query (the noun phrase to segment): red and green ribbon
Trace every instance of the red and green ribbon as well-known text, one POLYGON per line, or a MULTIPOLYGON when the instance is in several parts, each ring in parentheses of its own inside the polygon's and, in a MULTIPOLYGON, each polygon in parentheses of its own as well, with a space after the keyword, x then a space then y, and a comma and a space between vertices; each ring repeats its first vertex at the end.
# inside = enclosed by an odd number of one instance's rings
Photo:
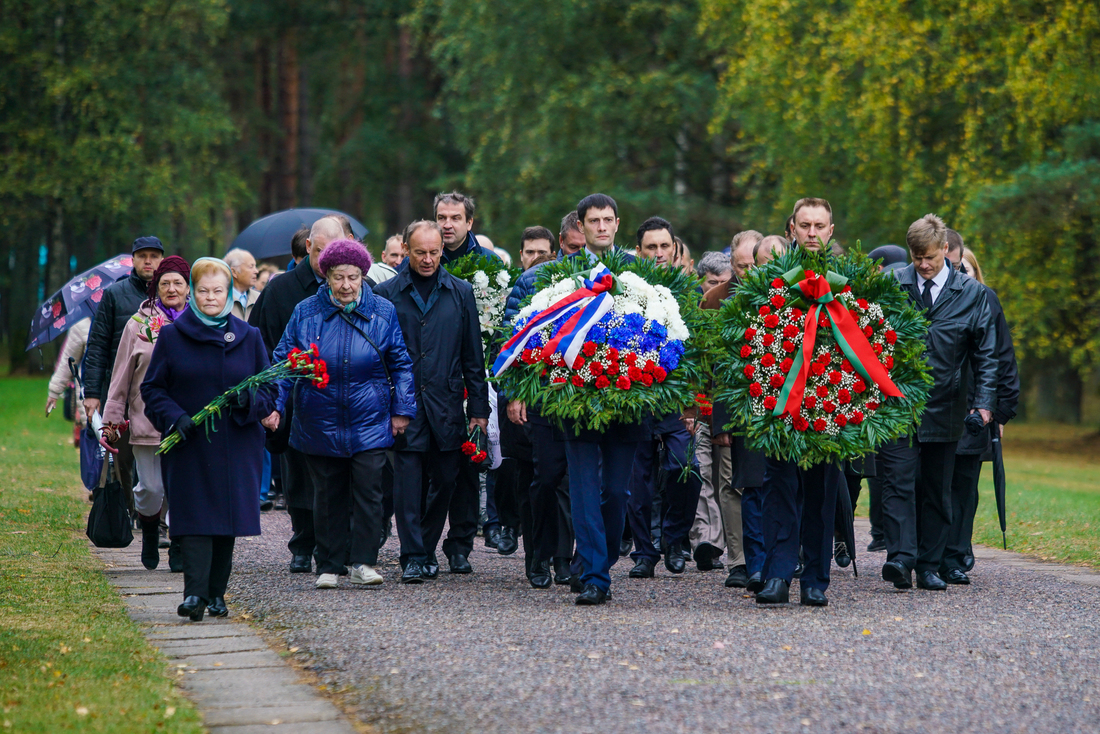
POLYGON ((799 414, 808 377, 812 367, 812 359, 821 310, 826 313, 833 336, 853 367, 867 382, 875 384, 885 396, 904 397, 891 380, 885 367, 879 360, 858 324, 846 307, 834 297, 834 291, 839 292, 847 284, 847 278, 831 270, 824 276, 797 268, 783 275, 793 292, 810 304, 805 317, 802 348, 796 352, 792 367, 786 378, 773 414, 779 418, 786 412, 793 416, 799 414))

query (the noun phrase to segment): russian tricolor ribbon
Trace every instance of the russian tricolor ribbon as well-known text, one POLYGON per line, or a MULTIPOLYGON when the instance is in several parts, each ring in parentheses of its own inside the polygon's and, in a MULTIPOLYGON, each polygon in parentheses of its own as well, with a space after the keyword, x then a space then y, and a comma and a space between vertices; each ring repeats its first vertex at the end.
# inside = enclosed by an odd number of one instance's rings
POLYGON ((806 313, 804 324, 804 335, 801 349, 796 352, 793 365, 786 378, 773 414, 776 418, 788 413, 793 416, 800 412, 806 385, 812 366, 812 358, 821 312, 825 311, 836 342, 856 371, 866 380, 878 386, 885 396, 904 397, 894 384, 856 321, 846 307, 833 297, 832 286, 842 288, 848 280, 832 270, 825 277, 809 271, 796 270, 786 274, 783 278, 789 282, 800 275, 805 276, 791 285, 791 290, 811 304, 806 313))
POLYGON ((614 305, 612 293, 615 287, 614 275, 601 263, 590 271, 573 276, 581 279, 580 288, 531 318, 520 331, 514 334, 504 345, 493 366, 493 376, 498 376, 512 364, 524 350, 529 340, 541 329, 549 324, 565 320, 556 333, 542 349, 543 355, 556 352, 562 354, 567 365, 572 365, 583 346, 587 333, 614 305))

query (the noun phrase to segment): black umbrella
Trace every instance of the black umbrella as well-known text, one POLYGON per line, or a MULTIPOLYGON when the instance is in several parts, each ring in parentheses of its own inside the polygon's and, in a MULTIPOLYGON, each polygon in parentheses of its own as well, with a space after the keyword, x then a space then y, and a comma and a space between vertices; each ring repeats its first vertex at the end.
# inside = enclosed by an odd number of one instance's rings
POLYGON ((132 255, 124 254, 110 259, 74 277, 42 304, 32 319, 26 351, 49 342, 84 318, 94 316, 105 289, 117 281, 129 275, 133 266, 132 255))
POLYGON ((836 511, 841 513, 841 518, 843 523, 844 539, 848 553, 851 559, 854 577, 858 577, 858 570, 856 562, 854 518, 854 511, 844 475, 841 472, 837 495, 838 499, 836 511))
POLYGON ((348 217, 353 233, 360 240, 368 234, 367 228, 354 218, 335 210, 311 208, 282 210, 254 221, 235 238, 231 247, 247 250, 257 259, 277 257, 291 254, 291 240, 296 231, 303 227, 309 227, 319 219, 332 215, 342 215, 348 217))
POLYGON ((1006 480, 1002 444, 1000 438, 1000 426, 993 421, 989 425, 992 435, 994 485, 998 514, 1004 549, 1007 549, 1006 530, 1006 480))

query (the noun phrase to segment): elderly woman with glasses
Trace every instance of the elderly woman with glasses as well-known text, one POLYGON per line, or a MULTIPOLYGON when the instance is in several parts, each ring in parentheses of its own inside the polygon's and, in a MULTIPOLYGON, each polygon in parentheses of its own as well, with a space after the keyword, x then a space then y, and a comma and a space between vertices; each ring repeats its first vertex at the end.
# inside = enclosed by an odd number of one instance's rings
POLYGON ((259 331, 232 315, 232 276, 229 266, 222 260, 200 257, 191 268, 192 298, 186 311, 160 331, 141 390, 146 416, 164 438, 176 430, 184 440, 161 456, 164 485, 171 512, 170 536, 180 541, 184 578, 184 600, 177 613, 200 622, 207 607, 212 616, 228 616, 224 596, 231 570, 235 537, 261 534, 258 498, 261 480, 265 434, 260 422, 273 412, 276 391, 269 386, 238 395, 230 409, 212 417, 200 428, 190 417, 241 381, 264 370, 270 362, 259 331))

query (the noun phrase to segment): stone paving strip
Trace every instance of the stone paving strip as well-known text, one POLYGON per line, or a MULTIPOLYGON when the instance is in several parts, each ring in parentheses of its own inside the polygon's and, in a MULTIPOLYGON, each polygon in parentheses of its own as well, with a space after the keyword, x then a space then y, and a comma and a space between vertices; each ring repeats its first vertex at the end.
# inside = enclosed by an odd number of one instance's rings
POLYGON ((296 671, 264 642, 247 624, 235 620, 231 601, 229 619, 206 618, 198 624, 176 615, 176 608, 182 600, 183 574, 170 574, 165 567, 167 554, 162 550, 162 567, 148 572, 140 563, 140 540, 136 540, 128 549, 92 549, 105 563, 105 573, 121 595, 131 618, 137 623, 151 644, 169 658, 181 690, 193 701, 202 714, 205 726, 214 734, 252 734, 261 732, 277 734, 354 734, 356 730, 332 702, 319 695, 314 687, 302 681, 296 671))

